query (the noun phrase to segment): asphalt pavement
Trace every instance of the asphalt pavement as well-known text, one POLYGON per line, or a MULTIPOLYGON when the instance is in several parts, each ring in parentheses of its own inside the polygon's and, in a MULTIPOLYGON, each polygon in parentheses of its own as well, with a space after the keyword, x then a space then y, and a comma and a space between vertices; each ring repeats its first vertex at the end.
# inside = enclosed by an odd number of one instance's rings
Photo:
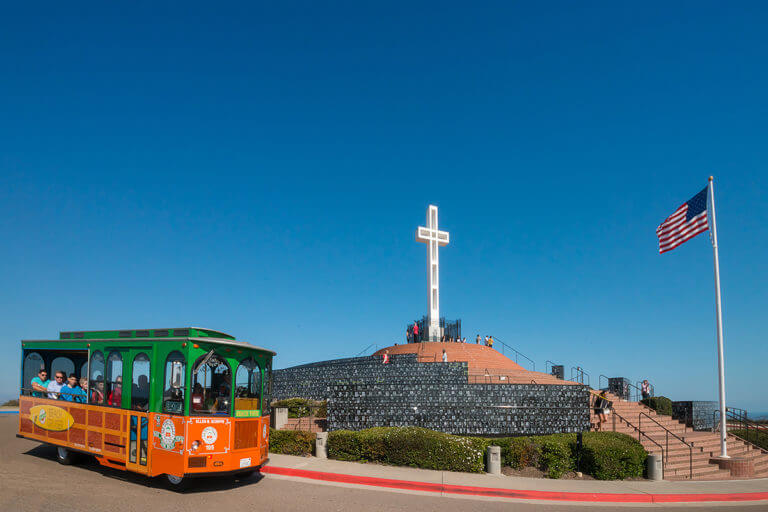
MULTIPOLYGON (((222 511, 226 510, 293 511, 432 511, 560 511, 586 507, 607 510, 619 508, 623 511, 681 509, 688 511, 737 510, 768 510, 768 501, 732 504, 634 505, 547 502, 504 498, 445 494, 315 480, 267 473, 240 480, 229 477, 198 479, 192 489, 179 493, 166 488, 162 479, 149 479, 136 474, 103 468, 90 459, 73 466, 62 466, 56 462, 54 448, 32 441, 16 438, 17 416, 2 414, 0 418, 0 511, 41 511, 52 512, 107 511, 111 512, 159 510, 163 512, 199 510, 222 511)), ((301 460, 273 457, 272 466, 278 458, 284 466, 291 464, 305 468, 325 462, 314 459, 301 460)), ((359 468, 367 465, 337 466, 338 461, 326 461, 334 468, 359 468)), ((482 479, 483 475, 452 474, 455 478, 463 480, 467 477, 482 479)), ((420 471, 403 468, 384 468, 390 470, 420 471)), ((532 489, 541 482, 529 482, 532 489)))

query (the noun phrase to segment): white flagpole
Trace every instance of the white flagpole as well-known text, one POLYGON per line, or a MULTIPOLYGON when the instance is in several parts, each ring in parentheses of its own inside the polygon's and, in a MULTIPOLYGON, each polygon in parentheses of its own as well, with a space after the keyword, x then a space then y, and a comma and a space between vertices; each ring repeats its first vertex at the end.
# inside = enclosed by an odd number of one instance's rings
POLYGON ((718 247, 714 197, 713 188, 713 177, 710 175, 708 184, 710 203, 711 229, 714 260, 714 268, 716 303, 716 313, 719 385, 719 401, 721 422, 720 427, 721 453, 720 457, 724 458, 728 458, 726 445, 727 423, 726 411, 725 388, 723 337, 721 307, 721 300, 718 247))

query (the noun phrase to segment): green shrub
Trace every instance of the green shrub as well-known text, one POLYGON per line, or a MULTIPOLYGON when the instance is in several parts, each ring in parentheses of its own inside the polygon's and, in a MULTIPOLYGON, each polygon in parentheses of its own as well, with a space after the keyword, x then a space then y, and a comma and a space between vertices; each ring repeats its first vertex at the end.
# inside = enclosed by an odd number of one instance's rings
POLYGON ((327 401, 317 401, 304 398, 290 398, 272 402, 270 407, 284 407, 288 408, 288 418, 295 418, 308 417, 312 415, 312 410, 314 407, 314 416, 320 418, 327 418, 327 401))
POLYGON ((744 429, 740 429, 736 430, 730 430, 729 432, 758 446, 768 451, 768 432, 764 431, 759 432, 753 429, 751 429, 748 431, 744 429))
POLYGON ((333 459, 344 460, 374 461, 392 465, 417 467, 428 469, 482 473, 484 469, 484 452, 489 440, 479 438, 455 436, 417 427, 379 427, 360 431, 335 431, 330 433, 328 439, 328 456, 333 459))
POLYGON ((576 434, 557 434, 548 436, 541 436, 533 438, 533 442, 539 446, 541 454, 539 460, 539 466, 542 471, 546 472, 548 478, 559 479, 564 473, 575 470, 575 457, 574 452, 576 441, 576 434))
POLYGON ((272 453, 292 455, 305 456, 312 454, 316 436, 314 433, 303 431, 277 430, 270 429, 269 450, 272 453))
MULTIPOLYGON (((483 473, 485 448, 489 445, 501 446, 502 464, 517 469, 528 467, 538 467, 550 478, 560 478, 564 473, 576 470, 577 452, 577 434, 558 434, 543 436, 485 439, 450 435, 417 427, 380 427, 359 431, 342 430, 330 432, 328 439, 328 457, 336 460, 373 462, 430 469, 483 473)), ((642 476, 647 454, 641 444, 631 437, 624 434, 609 432, 584 433, 580 465, 580 471, 602 480, 631 478, 642 476)))
POLYGON ((669 398, 663 396, 653 397, 645 399, 640 402, 654 410, 659 414, 667 415, 671 416, 673 413, 672 406, 672 402, 669 398))
POLYGON ((625 434, 613 432, 590 432, 584 434, 580 466, 581 470, 599 480, 611 480, 641 477, 644 470, 647 453, 637 440, 625 434))
POLYGON ((517 437, 515 438, 500 438, 489 440, 489 444, 500 446, 501 450, 502 465, 508 466, 518 470, 531 466, 538 466, 539 459, 541 454, 541 448, 533 442, 532 438, 526 437, 517 437))
POLYGON ((19 400, 17 399, 11 399, 2 404, 2 406, 14 407, 18 407, 19 405, 19 400))
MULTIPOLYGON (((564 473, 575 470, 578 457, 576 441, 576 434, 556 434, 545 436, 490 439, 487 443, 501 446, 502 464, 519 470, 525 467, 537 467, 546 473, 549 478, 560 478, 564 473)), ((646 457, 646 452, 638 442, 629 436, 612 432, 584 433, 581 457, 580 470, 598 479, 621 479, 642 476, 646 457)))
POLYGON ((357 440, 357 432, 348 430, 337 430, 329 433, 327 444, 328 458, 346 461, 356 461, 363 460, 361 443, 357 440))

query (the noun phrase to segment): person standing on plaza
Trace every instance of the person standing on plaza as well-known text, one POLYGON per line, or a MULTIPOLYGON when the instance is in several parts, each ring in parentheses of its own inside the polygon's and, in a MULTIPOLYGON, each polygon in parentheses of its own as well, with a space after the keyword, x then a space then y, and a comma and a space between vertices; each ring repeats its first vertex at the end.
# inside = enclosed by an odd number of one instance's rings
POLYGON ((494 341, 492 336, 489 336, 488 341, 488 346, 491 348, 493 348, 493 345, 494 341))
POLYGON ((416 342, 421 341, 419 338, 419 327, 418 322, 414 322, 413 329, 413 341, 416 342))
POLYGON ((442 354, 442 362, 448 362, 448 359, 447 354, 445 349, 443 349, 442 354))
POLYGON ((479 344, 481 340, 481 336, 478 334, 477 333, 476 340, 476 344, 479 344))
POLYGON ((388 350, 385 350, 383 357, 382 363, 384 364, 388 364, 389 362, 389 357, 388 350))
POLYGON ((643 380, 641 387, 642 398, 645 399, 650 398, 650 385, 648 380, 646 379, 647 380, 643 380))

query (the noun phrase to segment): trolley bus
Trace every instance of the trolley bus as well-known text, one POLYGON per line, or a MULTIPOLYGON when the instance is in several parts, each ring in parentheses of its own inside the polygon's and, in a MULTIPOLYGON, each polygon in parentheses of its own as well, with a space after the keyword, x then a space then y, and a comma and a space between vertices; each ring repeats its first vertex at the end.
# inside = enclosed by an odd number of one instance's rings
POLYGON ((23 340, 18 436, 55 445, 59 463, 70 464, 81 454, 91 454, 102 466, 139 473, 152 477, 165 475, 172 488, 183 488, 192 477, 227 474, 243 475, 255 472, 268 461, 269 413, 272 359, 275 352, 236 340, 233 336, 210 329, 186 327, 169 329, 61 332, 58 340, 23 340))

